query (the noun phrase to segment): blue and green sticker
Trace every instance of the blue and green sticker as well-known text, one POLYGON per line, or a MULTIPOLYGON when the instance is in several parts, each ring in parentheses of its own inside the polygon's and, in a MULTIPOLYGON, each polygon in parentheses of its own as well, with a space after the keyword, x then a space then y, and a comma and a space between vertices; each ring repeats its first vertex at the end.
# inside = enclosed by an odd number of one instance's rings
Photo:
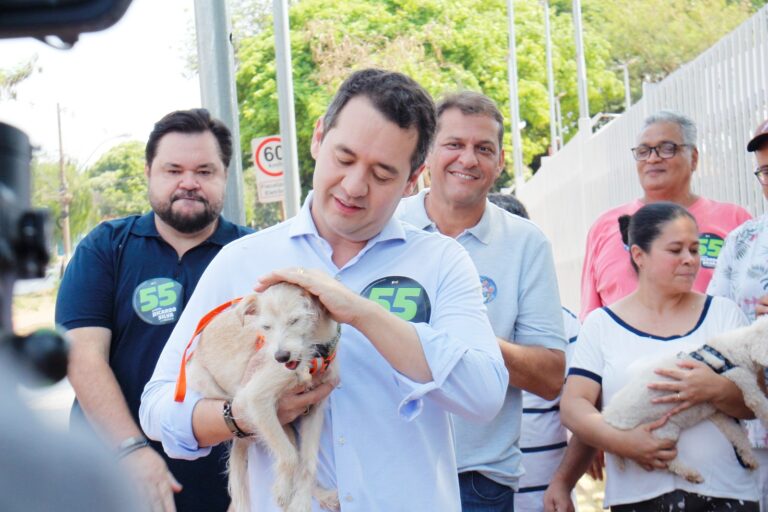
POLYGON ((361 295, 379 304, 388 311, 407 321, 417 323, 428 323, 431 313, 431 304, 428 296, 423 286, 411 278, 400 276, 389 276, 377 280, 366 286, 361 295))
POLYGON ((146 322, 153 325, 161 325, 177 321, 181 313, 182 306, 183 288, 181 284, 169 278, 155 278, 143 282, 136 287, 133 294, 133 308, 137 315, 146 322))
POLYGON ((701 257, 701 267, 710 269, 715 268, 716 263, 724 242, 723 238, 714 233, 701 233, 699 236, 699 253, 701 257))

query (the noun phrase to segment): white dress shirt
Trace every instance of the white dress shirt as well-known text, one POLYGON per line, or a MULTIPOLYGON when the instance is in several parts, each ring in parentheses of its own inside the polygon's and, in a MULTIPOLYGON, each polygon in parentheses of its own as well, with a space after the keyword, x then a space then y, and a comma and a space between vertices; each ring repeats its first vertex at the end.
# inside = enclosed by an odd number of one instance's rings
MULTIPOLYGON (((344 324, 337 356, 342 381, 330 396, 326 409, 318 468, 318 481, 326 488, 337 488, 343 511, 461 511, 450 412, 483 423, 491 420, 502 406, 509 378, 484 308, 479 277, 467 253, 458 243, 442 235, 430 234, 393 219, 364 248, 341 269, 333 263, 331 246, 319 236, 310 212, 311 194, 297 217, 234 242, 225 247, 208 267, 163 351, 153 375, 144 392, 140 412, 142 427, 150 438, 161 440, 166 451, 173 457, 192 459, 205 455, 210 449, 199 447, 191 428, 192 411, 200 396, 189 390, 183 404, 172 401, 183 350, 200 318, 212 308, 232 298, 250 293, 258 278, 275 269, 298 266, 323 270, 358 293, 385 276, 416 281, 429 301, 429 317, 414 323, 434 380, 417 384, 391 367, 359 330, 344 324)), ((272 457, 256 442, 249 449, 250 498, 252 511, 280 511, 271 495, 272 457)), ((420 299, 419 312, 425 312, 425 301, 420 299)), ((392 299, 393 311, 404 310, 392 299)))

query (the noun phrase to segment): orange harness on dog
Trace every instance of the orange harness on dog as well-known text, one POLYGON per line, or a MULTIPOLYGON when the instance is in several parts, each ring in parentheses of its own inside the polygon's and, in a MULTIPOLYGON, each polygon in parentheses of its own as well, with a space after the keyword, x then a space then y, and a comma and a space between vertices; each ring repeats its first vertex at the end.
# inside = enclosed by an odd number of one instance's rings
MULTIPOLYGON (((222 304, 213 309, 201 318, 190 340, 185 348, 182 358, 179 374, 176 385, 174 399, 177 402, 183 402, 186 394, 186 365, 192 357, 194 352, 187 353, 195 340, 217 315, 240 302, 243 297, 238 297, 222 304)), ((311 360, 310 365, 310 375, 320 372, 324 372, 335 358, 336 354, 336 349, 341 332, 339 324, 335 337, 329 342, 330 348, 330 353, 326 355, 319 355, 311 360)), ((263 346, 265 342, 264 336, 260 334, 257 338, 255 347, 256 351, 260 350, 263 346)), ((292 370, 298 366, 298 362, 288 362, 285 366, 292 370)))

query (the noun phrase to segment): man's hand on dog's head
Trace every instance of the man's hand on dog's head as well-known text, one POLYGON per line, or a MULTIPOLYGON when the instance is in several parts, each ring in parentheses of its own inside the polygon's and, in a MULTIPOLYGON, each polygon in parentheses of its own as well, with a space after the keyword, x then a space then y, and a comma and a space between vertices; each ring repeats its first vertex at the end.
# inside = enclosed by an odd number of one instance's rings
POLYGON ((292 267, 274 271, 260 278, 259 284, 254 287, 255 292, 262 292, 272 285, 282 282, 286 282, 298 285, 317 297, 330 314, 333 319, 340 323, 345 323, 355 326, 358 320, 365 317, 366 309, 371 302, 357 294, 329 275, 319 270, 300 267, 292 267))
POLYGON ((297 386, 281 396, 278 402, 278 407, 277 414, 279 422, 283 425, 290 423, 303 414, 311 407, 325 399, 331 392, 338 383, 338 381, 321 382, 316 374, 308 387, 302 386, 297 386))

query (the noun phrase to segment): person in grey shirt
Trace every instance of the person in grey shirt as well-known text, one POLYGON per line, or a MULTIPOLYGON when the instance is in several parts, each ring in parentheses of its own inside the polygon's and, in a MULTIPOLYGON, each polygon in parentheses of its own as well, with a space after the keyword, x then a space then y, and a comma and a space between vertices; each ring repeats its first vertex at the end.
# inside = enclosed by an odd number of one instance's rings
POLYGON ((482 94, 465 91, 444 98, 437 106, 438 121, 435 139, 425 164, 431 179, 431 188, 401 201, 398 212, 400 218, 420 228, 453 237, 467 250, 479 272, 489 318, 499 342, 510 377, 505 403, 499 415, 489 424, 478 425, 454 416, 455 442, 463 512, 485 511, 504 512, 513 510, 514 494, 523 471, 519 446, 521 415, 521 388, 550 400, 558 395, 563 384, 565 343, 559 295, 550 243, 532 222, 511 214, 487 201, 487 195, 504 168, 503 133, 503 117, 494 102, 482 94))

